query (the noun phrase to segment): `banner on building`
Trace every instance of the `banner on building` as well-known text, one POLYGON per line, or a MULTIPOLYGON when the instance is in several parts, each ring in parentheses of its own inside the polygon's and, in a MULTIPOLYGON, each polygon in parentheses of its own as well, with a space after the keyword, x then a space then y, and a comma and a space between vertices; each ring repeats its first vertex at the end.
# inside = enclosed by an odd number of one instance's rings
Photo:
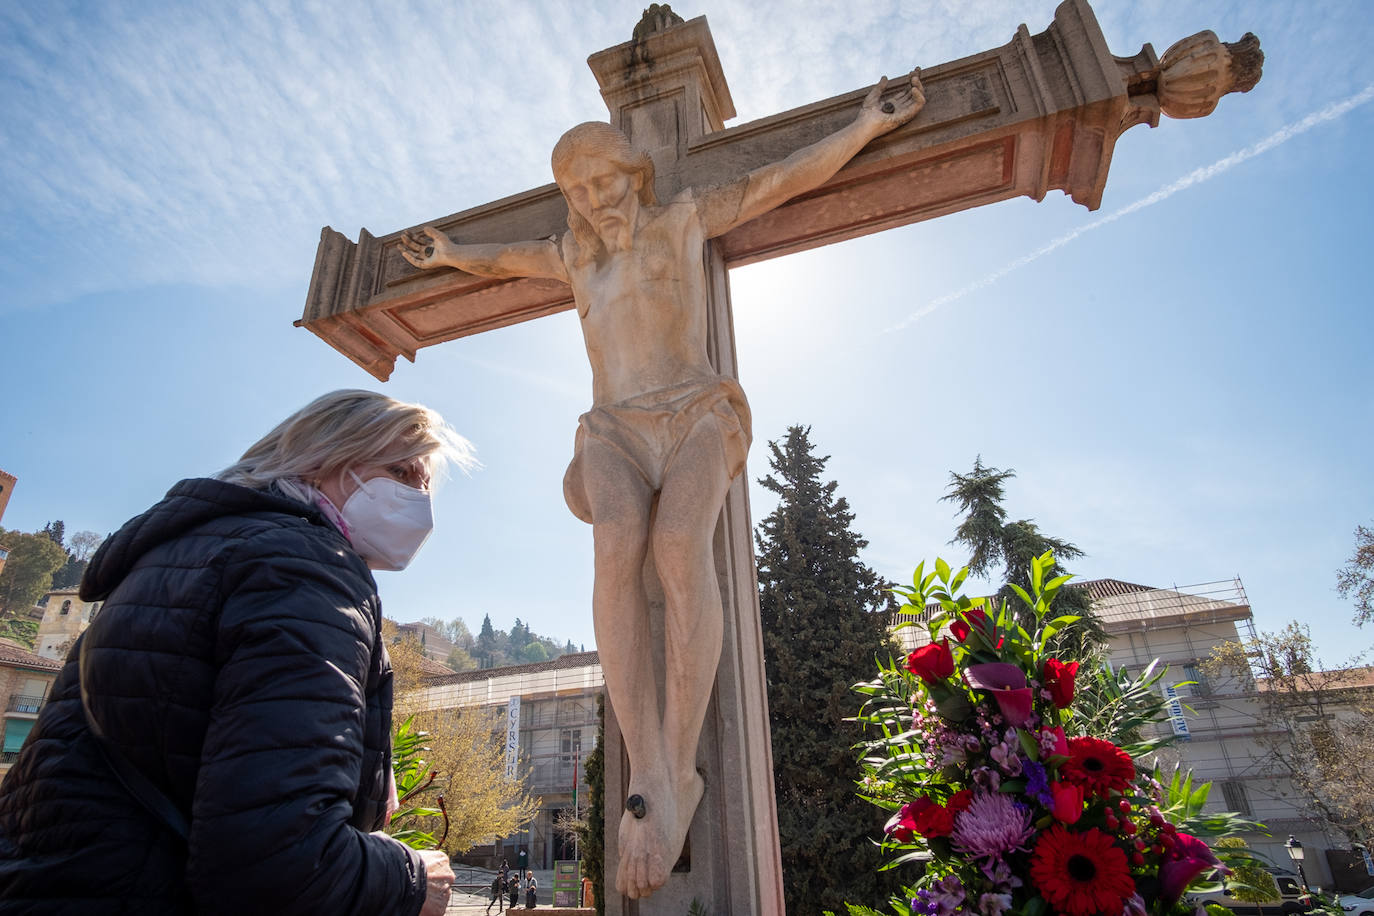
POLYGON ((519 751, 520 697, 519 695, 509 697, 507 712, 505 756, 505 776, 507 780, 513 781, 517 778, 519 751))
POLYGON ((1189 740, 1191 736, 1189 727, 1185 717, 1182 703, 1179 699, 1177 689, 1170 685, 1164 685, 1162 689, 1167 702, 1167 706, 1170 717, 1170 721, 1174 734, 1185 740, 1189 740))

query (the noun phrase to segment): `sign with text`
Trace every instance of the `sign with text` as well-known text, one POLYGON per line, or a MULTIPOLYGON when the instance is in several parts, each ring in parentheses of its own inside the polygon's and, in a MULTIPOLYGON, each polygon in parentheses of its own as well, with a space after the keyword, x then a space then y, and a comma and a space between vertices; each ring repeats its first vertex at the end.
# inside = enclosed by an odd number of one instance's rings
POLYGON ((555 862, 553 887, 554 891, 554 907, 577 907, 580 887, 580 862, 573 860, 560 860, 555 862))
POLYGON ((505 753, 505 779, 514 781, 517 777, 519 750, 520 697, 516 695, 510 697, 508 701, 505 753))
POLYGON ((1170 721, 1174 734, 1185 740, 1189 740, 1191 736, 1189 727, 1185 717, 1182 704, 1178 697, 1178 693, 1175 687, 1166 684, 1163 688, 1163 693, 1168 702, 1167 704, 1170 717, 1170 721))

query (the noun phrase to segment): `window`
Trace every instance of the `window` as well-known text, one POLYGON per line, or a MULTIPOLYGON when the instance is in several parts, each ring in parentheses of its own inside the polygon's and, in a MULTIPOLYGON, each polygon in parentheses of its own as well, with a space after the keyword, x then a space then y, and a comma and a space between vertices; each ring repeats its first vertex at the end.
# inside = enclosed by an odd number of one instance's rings
POLYGON ((1226 806, 1228 810, 1248 816, 1252 813, 1244 786, 1241 782, 1233 780, 1222 781, 1222 787, 1226 806))
POLYGON ((0 563, 6 560, 8 556, 8 551, 5 547, 0 547, 0 563))
POLYGON ((67 615, 70 611, 72 604, 70 599, 64 601, 62 606, 60 610, 60 615, 67 615))
POLYGON ((34 723, 34 720, 20 719, 5 719, 3 744, 0 748, 7 754, 15 753, 20 750, 34 723))
POLYGON ((575 758, 580 758, 581 744, 581 729, 561 729, 560 734, 560 768, 571 770, 575 758))
POLYGON ((1184 679, 1188 681, 1194 681, 1190 688, 1192 697, 1206 697, 1211 695, 1211 687, 1203 671, 1196 665, 1184 665, 1184 679))

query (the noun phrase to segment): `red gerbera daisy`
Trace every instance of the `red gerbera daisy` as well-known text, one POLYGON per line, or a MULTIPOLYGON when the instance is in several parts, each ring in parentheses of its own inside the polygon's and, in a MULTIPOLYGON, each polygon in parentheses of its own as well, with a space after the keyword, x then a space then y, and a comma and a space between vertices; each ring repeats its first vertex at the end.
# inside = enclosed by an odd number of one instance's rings
POLYGON ((1135 769, 1130 756, 1109 741, 1088 737, 1076 737, 1068 740, 1069 759, 1061 766, 1060 777, 1083 787, 1087 793, 1104 798, 1111 791, 1121 792, 1128 788, 1135 775, 1135 769))
POLYGON ((1120 915, 1126 902, 1136 891, 1124 851, 1114 844, 1111 837, 1095 828, 1076 834, 1056 825, 1042 835, 1035 848, 1030 867, 1031 878, 1051 908, 1069 916, 1093 916, 1097 914, 1120 915))

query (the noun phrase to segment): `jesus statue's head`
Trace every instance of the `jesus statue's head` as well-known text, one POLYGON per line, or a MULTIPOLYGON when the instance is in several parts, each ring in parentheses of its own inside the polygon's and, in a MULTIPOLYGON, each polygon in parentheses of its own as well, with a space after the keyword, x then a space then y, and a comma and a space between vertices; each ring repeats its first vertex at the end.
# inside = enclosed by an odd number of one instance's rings
POLYGON ((568 223, 583 258, 594 257, 602 249, 627 249, 632 241, 635 221, 640 206, 657 203, 653 188, 654 163, 647 153, 634 147, 623 132, 604 122, 587 122, 573 127, 560 138, 552 153, 553 174, 568 204, 568 223))

